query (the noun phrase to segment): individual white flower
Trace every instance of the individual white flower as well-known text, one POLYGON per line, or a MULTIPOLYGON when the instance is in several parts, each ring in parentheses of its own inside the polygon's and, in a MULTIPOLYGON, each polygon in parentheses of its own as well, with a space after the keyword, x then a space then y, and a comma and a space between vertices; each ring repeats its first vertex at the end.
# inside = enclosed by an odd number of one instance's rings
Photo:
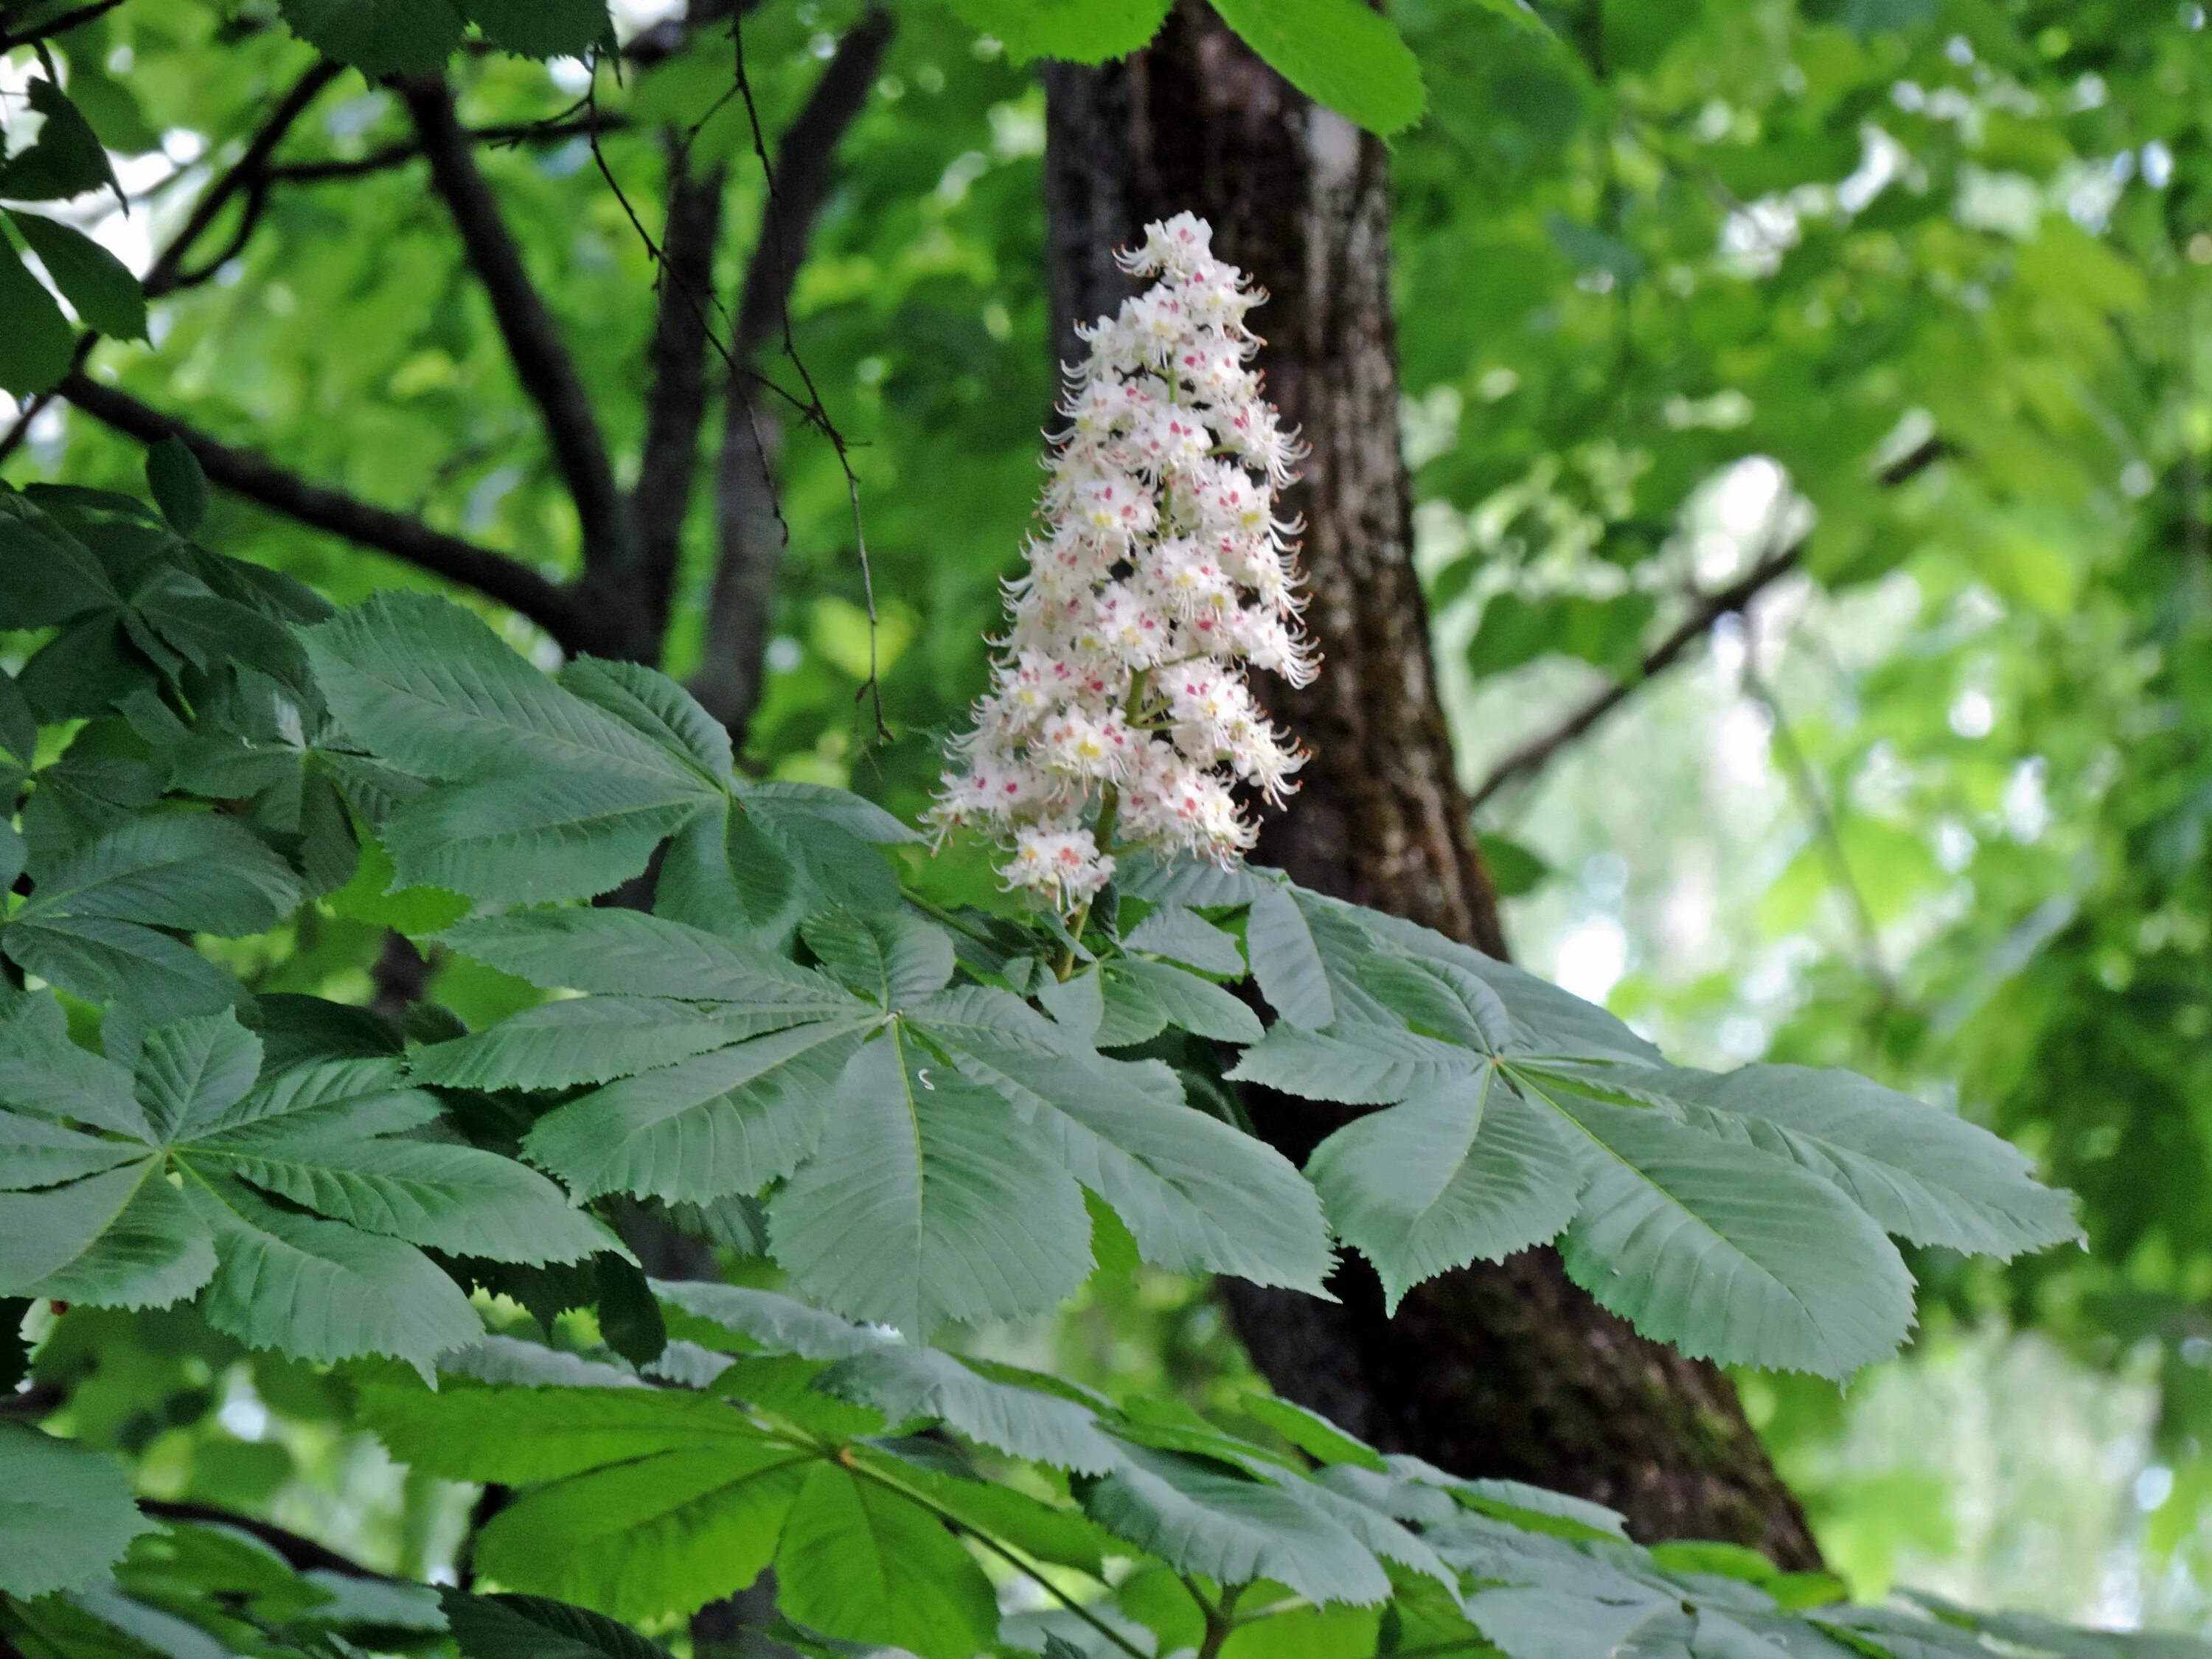
POLYGON ((1000 842, 1004 880, 1078 914, 1111 878, 1116 848, 1135 847, 1232 860, 1251 848, 1257 827, 1231 791, 1237 780, 1279 803, 1304 757, 1263 718, 1243 677, 1248 664, 1304 685, 1316 672, 1313 647, 1299 629, 1293 524, 1277 514, 1300 448, 1262 398, 1244 314, 1261 297, 1237 270, 1213 258, 1206 222, 1187 213, 1147 227, 1143 245, 1117 256, 1125 270, 1159 280, 1080 332, 1087 355, 1067 371, 1066 426, 1050 443, 1040 508, 1046 529, 1027 544, 1025 574, 1007 584, 1008 621, 991 688, 959 740, 933 816, 941 829, 974 824, 1000 842))

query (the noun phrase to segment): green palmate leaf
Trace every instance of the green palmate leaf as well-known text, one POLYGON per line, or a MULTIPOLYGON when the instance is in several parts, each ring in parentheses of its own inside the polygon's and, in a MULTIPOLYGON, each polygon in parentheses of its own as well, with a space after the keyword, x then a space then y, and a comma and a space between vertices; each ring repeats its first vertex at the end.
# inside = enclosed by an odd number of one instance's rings
POLYGON ((62 200, 104 187, 121 194, 106 154, 89 123, 52 77, 32 78, 22 92, 31 110, 44 118, 34 144, 0 162, 0 200, 62 200))
POLYGON ((143 1156, 129 1164, 50 1189, 0 1194, 0 1292, 128 1308, 167 1305, 206 1284, 218 1263, 208 1233, 178 1191, 161 1178, 157 1162, 143 1156))
POLYGON ((837 1464, 823 1462, 811 1470, 790 1512, 775 1558, 779 1604, 788 1618, 836 1638, 902 1648, 926 1659, 965 1659, 992 1644, 999 1620, 996 1597, 977 1564, 932 1513, 910 1499, 837 1464))
POLYGON ((175 939, 146 927, 96 917, 72 917, 49 922, 17 920, 0 933, 0 949, 27 972, 91 1002, 125 1005, 151 1019, 213 1012, 237 1004, 244 994, 236 980, 175 939))
POLYGON ((1249 1043, 1260 1040, 1263 1030, 1256 1016, 1229 993, 1211 981, 1169 963, 1129 957, 1107 963, 1101 970, 1107 987, 1106 1007, 1097 1040, 1101 1047, 1122 1046, 1147 1039, 1169 1025, 1220 1041, 1249 1043))
POLYGON ((528 1263, 576 1261, 621 1246, 612 1233, 590 1216, 568 1205, 556 1188, 534 1171, 510 1159, 470 1146, 409 1140, 322 1141, 266 1135, 206 1148, 204 1161, 222 1164, 254 1186, 362 1231, 454 1254, 528 1263))
POLYGON ((148 483, 164 515, 180 535, 191 536, 197 531, 205 514, 208 501, 208 483, 196 456, 184 441, 173 434, 149 447, 145 462, 148 483))
MULTIPOLYGON (((821 1360, 837 1360, 870 1352, 884 1343, 884 1336, 786 1296, 750 1287, 691 1281, 655 1281, 654 1291, 664 1301, 698 1324, 685 1329, 702 1341, 715 1334, 707 1326, 740 1338, 740 1346, 821 1360)), ((716 1346, 728 1346, 716 1336, 716 1346)))
POLYGON ((1212 0, 1217 12, 1258 54, 1300 90, 1370 131, 1387 137, 1419 120, 1426 101, 1419 62, 1393 26, 1360 0, 1212 0))
POLYGON ((447 1624, 463 1659, 669 1659, 666 1650, 605 1616, 544 1598, 513 1595, 473 1595, 447 1589, 439 1594, 447 1624))
POLYGON ((1387 1597, 1390 1581, 1366 1547, 1338 1521, 1272 1483, 1252 1479, 1188 1456, 1131 1445, 1115 1473, 1084 1488, 1083 1506, 1100 1524, 1158 1555, 1172 1566, 1226 1583, 1272 1579, 1317 1602, 1371 1604, 1387 1597))
POLYGON ((479 918, 449 927, 434 937, 457 951, 543 988, 613 994, 664 997, 821 1014, 849 1011, 851 997, 826 979, 781 959, 748 951, 693 927, 630 910, 592 908, 547 911, 479 918))
POLYGON ((1091 1266, 1088 1221, 1076 1183, 1051 1157, 1036 1127, 1023 1122, 1004 1097, 931 1060, 896 1029, 870 1041, 852 1058, 827 1104, 827 1121, 817 1152, 769 1203, 771 1249, 800 1289, 847 1316, 891 1324, 917 1339, 939 1322, 1017 1316, 1051 1306, 1080 1283, 1091 1266))
POLYGON ((238 1181, 201 1176, 185 1188, 188 1203, 215 1238, 217 1266, 199 1304, 210 1323, 253 1346, 277 1347, 303 1358, 329 1361, 373 1352, 404 1358, 426 1369, 432 1356, 478 1338, 482 1324, 460 1290, 416 1250, 394 1239, 370 1235, 331 1220, 278 1209, 238 1181))
POLYGON ((1120 1215, 1146 1260, 1175 1272, 1225 1272, 1253 1281, 1319 1291, 1332 1266, 1327 1229, 1313 1188, 1270 1146, 1184 1104, 1172 1073, 1156 1062, 1130 1065, 1038 1052, 924 1025, 945 1041, 963 1071, 1007 1095, 1029 1113, 1063 1165, 1120 1215))
POLYGON ((599 1468, 666 1454, 752 1449, 761 1440, 758 1431, 727 1402, 687 1392, 636 1387, 471 1388, 449 1384, 435 1393, 396 1383, 365 1383, 360 1393, 360 1414, 397 1458, 419 1471, 455 1480, 516 1486, 556 1481, 599 1468))
POLYGON ((1312 1411, 1269 1395, 1255 1394, 1239 1401, 1242 1410, 1278 1432, 1310 1455, 1324 1463, 1349 1463, 1379 1474, 1388 1472, 1382 1454, 1312 1411))
POLYGON ((1356 1120, 1328 1137, 1315 1152, 1306 1171, 1322 1198, 1336 1234, 1373 1261, 1392 1310, 1410 1286, 1476 1259, 1497 1260, 1557 1237, 1573 1217, 1583 1176, 1552 1113, 1531 1103, 1486 1069, 1423 1089, 1386 1110, 1356 1120))
POLYGON ((93 1584, 101 1579, 135 1537, 153 1528, 135 1506, 124 1473, 113 1460, 23 1425, 0 1422, 0 1593, 27 1599, 93 1584))
POLYGON ((1083 1473, 1103 1474, 1116 1466, 1116 1448, 1098 1426, 1095 1413, 1081 1404, 1022 1384, 985 1376, 950 1354, 926 1348, 886 1345, 833 1365, 815 1385, 840 1397, 873 1407, 894 1424, 917 1419, 939 1419, 970 1439, 1012 1455, 1083 1473))
POLYGON ((1482 1061, 1480 1053, 1400 1027, 1358 1023, 1341 1024, 1324 1034, 1304 1030, 1286 1021, 1277 1024, 1243 1054, 1229 1077, 1311 1098, 1359 1104, 1390 1103, 1462 1080, 1482 1061))
MULTIPOLYGON (((564 689, 622 720, 659 746, 684 757, 711 781, 730 781, 735 760, 727 731, 682 687, 666 677, 635 663, 580 656, 563 665, 555 678, 564 689)), ((570 0, 570 3, 599 6, 604 20, 602 0, 570 0)))
POLYGON ((281 0, 283 17, 295 33, 331 57, 356 68, 373 79, 398 73, 436 70, 461 43, 465 26, 462 15, 451 0, 281 0))
POLYGON ((787 1511, 816 1457, 757 1438, 648 1455, 591 1471, 528 1492, 501 1510, 480 1533, 475 1559, 482 1571, 506 1586, 573 1601, 632 1621, 682 1613, 750 1585, 773 1556, 787 1511))
POLYGON ((536 766, 428 791, 394 810, 383 830, 401 884, 449 889, 479 898, 527 903, 596 896, 641 872, 659 843, 717 802, 720 797, 693 777, 678 774, 641 775, 623 771, 562 771, 536 766))
POLYGON ((1561 1095, 1558 1103, 1581 1131, 1589 1182, 1563 1249, 1570 1274, 1604 1305, 1687 1353, 1840 1376, 1894 1352, 1912 1321, 1911 1279, 1887 1237, 1832 1184, 1782 1158, 1688 1128, 1654 1109, 1626 1109, 1561 1095))
POLYGON ((850 990, 887 1010, 903 1009, 943 988, 953 975, 955 959, 951 938, 941 928, 916 916, 897 914, 866 915, 834 908, 810 917, 801 928, 802 936, 830 975, 850 990))
POLYGON ((870 1446, 854 1447, 854 1462, 862 1468, 883 1472, 900 1487, 957 1526, 1009 1545, 1028 1559, 1073 1567, 1098 1578, 1107 1556, 1127 1553, 1127 1548, 1078 1510, 1054 1506, 1010 1487, 963 1477, 927 1462, 917 1462, 870 1446))
POLYGON ((302 635, 320 689, 342 728, 385 760, 421 777, 449 781, 493 769, 523 769, 533 764, 574 774, 705 783, 694 766, 623 719, 574 695, 526 662, 474 616, 452 603, 420 593, 384 592, 302 635))
POLYGON ((1836 1183, 1887 1231, 1918 1243, 2005 1258, 2079 1237, 2070 1196, 2039 1185, 2029 1160, 2009 1144, 1972 1124, 1850 1073, 1785 1066, 1757 1066, 1724 1075, 1680 1074, 1669 1092, 1685 1103, 1708 1109, 1692 1118, 1699 1127, 1783 1155, 1836 1183))
POLYGON ((146 306, 143 288, 126 265, 112 252, 72 227, 41 216, 10 211, 9 218, 85 326, 116 338, 146 338, 146 306))
POLYGON ((1095 64, 1139 50, 1153 38, 1170 9, 1170 0, 954 0, 954 9, 972 26, 1000 39, 1017 62, 1041 57, 1095 64))
POLYGON ((870 1021, 849 1012, 695 1056, 608 1085, 553 1111, 524 1140, 527 1155, 586 1196, 623 1190, 672 1201, 703 1202, 731 1194, 753 1194, 795 1170, 822 1139, 837 1079, 868 1034, 870 1021))
POLYGON ((1125 949, 1165 957, 1208 974, 1227 976, 1241 976, 1245 968, 1242 951, 1232 935, 1203 920, 1186 906, 1170 903, 1153 909, 1123 937, 1125 949))
POLYGON ((240 1026, 232 1012, 179 1021, 149 1030, 140 1048, 135 1069, 134 1091, 154 1138, 167 1144, 192 1139, 224 1122, 226 1110, 241 1100, 256 1082, 264 1054, 259 1040, 240 1026))
POLYGON ((543 1090, 608 1081, 735 1042, 782 1024, 797 1023, 797 1016, 772 1010, 758 1014, 656 997, 603 996, 553 1000, 523 1011, 485 1030, 422 1048, 409 1060, 410 1075, 421 1083, 461 1088, 543 1090))
POLYGON ((613 40, 605 0, 460 0, 465 15, 495 44, 511 52, 531 57, 581 56, 602 42, 611 46, 613 40))
POLYGON ((40 869, 33 895, 16 913, 16 921, 51 926, 91 917, 233 937, 265 930, 290 913, 301 896, 297 877, 250 832, 229 819, 199 811, 149 815, 129 820, 49 868, 40 869))
POLYGON ((0 234, 0 310, 9 317, 9 328, 0 331, 0 389, 21 398, 51 389, 67 373, 75 346, 75 333, 54 298, 25 267, 9 238, 0 234))

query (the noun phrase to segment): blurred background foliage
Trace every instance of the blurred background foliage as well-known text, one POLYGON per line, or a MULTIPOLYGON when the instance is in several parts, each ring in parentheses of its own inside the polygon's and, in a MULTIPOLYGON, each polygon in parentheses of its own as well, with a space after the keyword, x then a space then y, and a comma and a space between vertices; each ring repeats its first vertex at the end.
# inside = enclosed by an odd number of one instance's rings
MULTIPOLYGON (((1765 1058, 1852 1066, 1997 1127, 2083 1196, 2091 1248, 1990 1269, 1923 1255, 1926 1323, 1908 1357, 1844 1395, 1802 1379, 1743 1378, 1747 1402, 1858 1594, 1902 1583, 2071 1618, 2212 1629, 2212 29, 2195 0, 1536 0, 1547 30, 1514 29, 1472 0, 1397 0, 1431 90, 1427 119, 1396 141, 1398 313, 1423 568, 1461 760, 1522 958, 1703 1064, 1765 1058)), ((1025 525, 1050 396, 1041 204, 1043 99, 1033 76, 944 7, 912 0, 897 28, 793 295, 794 340, 853 448, 873 561, 890 742, 871 741, 866 617, 842 475, 826 444, 794 429, 781 462, 791 544, 748 761, 763 774, 849 782, 911 812, 933 779, 936 741, 982 684, 984 635, 1025 525)), ((96 371, 200 427, 562 574, 574 567, 578 527, 440 206, 425 191, 393 99, 348 76, 287 139, 260 222, 212 280, 156 307, 151 343, 102 345, 96 371)), ((40 1369, 73 1379, 76 1431, 134 1452, 149 1495, 240 1504, 406 1571, 447 1562, 462 1528, 455 1490, 402 1474, 340 1421, 313 1374, 152 1315, 73 1321, 40 1369)), ((131 210, 89 195, 62 210, 141 269, 208 175, 313 58, 254 0, 124 5, 64 43, 69 88, 112 153, 131 210)), ((471 125, 551 123, 481 156, 627 464, 638 451, 653 267, 574 118, 580 66, 481 56, 461 71, 471 125)), ((1103 1274, 1055 1324, 982 1339, 1086 1379, 1228 1402, 1247 1371, 1203 1287, 1135 1271, 1103 1274)), ((763 196, 721 37, 703 37, 599 88, 613 180, 657 200, 664 157, 635 127, 704 119, 692 164, 730 161, 732 223, 756 225, 763 196)), ((217 495, 204 540, 301 575, 337 599, 427 578, 217 495)), ((858 4, 769 0, 745 24, 751 76, 771 129, 794 107, 858 4)), ((380 922, 367 887, 263 965, 264 986, 368 997, 380 922)), ((135 489, 140 447, 58 408, 35 417, 7 476, 135 489)), ((696 663, 712 549, 699 524, 667 667, 696 663)), ((511 1004, 515 986, 443 963, 440 994, 472 1018, 511 1004)), ((0 70, 11 121, 33 58, 17 52, 0 70)), ((666 7, 618 4, 624 35, 649 32, 666 7)))

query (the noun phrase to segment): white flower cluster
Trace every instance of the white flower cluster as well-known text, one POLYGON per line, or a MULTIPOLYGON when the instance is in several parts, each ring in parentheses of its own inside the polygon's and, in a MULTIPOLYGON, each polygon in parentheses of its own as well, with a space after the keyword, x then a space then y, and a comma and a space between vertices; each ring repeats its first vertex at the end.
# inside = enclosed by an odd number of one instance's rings
POLYGON ((1242 674, 1248 661, 1303 686, 1316 672, 1316 654, 1297 626, 1294 526, 1275 517, 1279 491, 1291 481, 1301 448, 1263 398, 1243 315, 1260 298, 1240 271, 1212 258, 1208 224, 1188 213, 1148 227, 1143 247, 1118 256, 1125 270, 1160 280, 1082 333, 1090 348, 1060 406, 1070 425, 1051 441, 1041 514, 1046 527, 1027 547, 1028 572, 1008 586, 1010 621, 988 695, 979 702, 932 816, 941 828, 973 824, 1000 842, 1007 884, 1037 890, 1068 910, 1086 903, 1112 874, 1115 846, 1192 852, 1226 862, 1249 849, 1257 831, 1231 792, 1233 777, 1279 802, 1304 757, 1261 716, 1242 674))

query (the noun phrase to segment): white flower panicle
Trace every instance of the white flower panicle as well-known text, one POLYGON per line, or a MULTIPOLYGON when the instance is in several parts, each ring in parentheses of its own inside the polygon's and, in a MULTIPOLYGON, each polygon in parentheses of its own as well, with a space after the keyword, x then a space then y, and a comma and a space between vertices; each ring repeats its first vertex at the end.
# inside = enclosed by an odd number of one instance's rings
POLYGON ((1239 270, 1212 258, 1207 223, 1185 213, 1148 227, 1143 247, 1118 255, 1123 269, 1158 282, 1081 333, 1090 348, 1060 407, 1069 424, 1049 444, 1040 533, 1027 546, 1027 572, 1008 586, 1010 620, 988 694, 979 702, 932 815, 941 830, 972 824, 1001 843, 1007 884, 1039 891, 1068 911, 1085 906, 1112 875, 1115 847, 1191 853, 1228 862, 1249 850, 1257 829, 1231 792, 1236 781, 1279 803, 1304 756, 1261 714, 1242 672, 1248 662, 1302 686, 1313 678, 1317 657, 1298 625, 1295 526, 1276 514, 1302 448, 1263 398, 1244 313, 1261 299, 1239 270))

